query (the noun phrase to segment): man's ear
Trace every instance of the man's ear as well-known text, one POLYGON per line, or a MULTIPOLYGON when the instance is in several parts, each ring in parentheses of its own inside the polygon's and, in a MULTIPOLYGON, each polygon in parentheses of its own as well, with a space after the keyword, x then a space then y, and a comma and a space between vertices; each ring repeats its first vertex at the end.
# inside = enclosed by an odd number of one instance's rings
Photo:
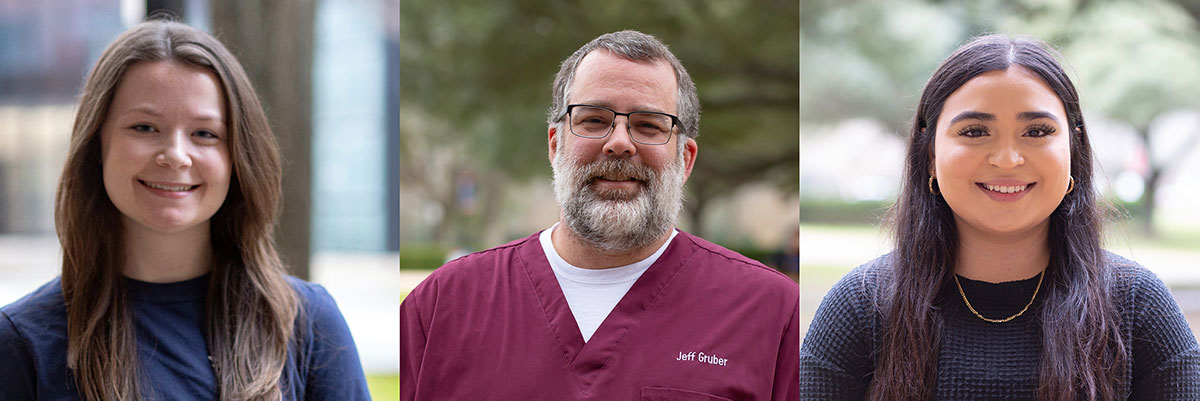
POLYGON ((548 156, 550 161, 554 161, 557 149, 557 142, 556 138, 557 132, 557 126, 551 125, 548 129, 548 156))
POLYGON ((687 138, 684 144, 684 148, 681 156, 684 158, 684 182, 689 177, 693 169, 696 158, 698 154, 698 143, 692 138, 687 138))

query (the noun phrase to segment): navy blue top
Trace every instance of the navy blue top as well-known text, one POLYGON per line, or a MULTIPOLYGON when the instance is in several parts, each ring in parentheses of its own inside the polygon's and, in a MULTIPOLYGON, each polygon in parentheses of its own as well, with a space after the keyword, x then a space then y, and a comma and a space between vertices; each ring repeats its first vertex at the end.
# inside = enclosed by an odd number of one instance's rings
MULTIPOLYGON (((127 279, 128 297, 135 329, 144 397, 148 400, 217 400, 216 379, 208 359, 209 351, 204 332, 205 307, 208 279, 206 275, 192 280, 162 284, 127 279)), ((79 400, 73 374, 66 366, 67 322, 60 278, 56 278, 13 304, 0 308, 0 400, 79 400)), ((295 332, 297 343, 290 346, 281 379, 284 400, 370 400, 360 361, 349 330, 335 302, 324 288, 289 276, 288 280, 298 295, 307 318, 298 320, 295 332)))

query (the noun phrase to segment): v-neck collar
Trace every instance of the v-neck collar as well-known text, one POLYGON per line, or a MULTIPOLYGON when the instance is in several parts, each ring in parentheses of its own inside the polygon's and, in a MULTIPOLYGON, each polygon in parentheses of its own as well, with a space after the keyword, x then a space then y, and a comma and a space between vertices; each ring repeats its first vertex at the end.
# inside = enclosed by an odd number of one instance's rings
POLYGON ((584 342, 581 332, 536 235, 522 245, 518 253, 522 260, 520 264, 529 279, 547 319, 549 326, 576 381, 585 393, 598 379, 600 374, 613 369, 602 369, 615 358, 625 346, 624 341, 628 334, 635 329, 646 311, 652 306, 666 287, 696 251, 696 247, 683 245, 693 243, 690 235, 680 230, 660 257, 640 277, 604 320, 588 342, 584 342))

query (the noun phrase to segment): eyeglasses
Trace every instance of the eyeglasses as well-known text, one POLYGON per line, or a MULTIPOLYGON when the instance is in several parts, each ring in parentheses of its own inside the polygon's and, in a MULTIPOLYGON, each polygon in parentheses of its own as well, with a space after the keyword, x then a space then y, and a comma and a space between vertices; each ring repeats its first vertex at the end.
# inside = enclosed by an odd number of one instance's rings
POLYGON ((679 122, 678 117, 665 113, 644 111, 627 113, 620 113, 606 107, 581 104, 572 104, 567 106, 565 115, 569 117, 569 126, 572 133, 577 136, 585 138, 598 139, 605 138, 615 129, 617 116, 627 116, 627 122, 626 127, 633 141, 647 145, 661 145, 669 142, 675 127, 679 122))

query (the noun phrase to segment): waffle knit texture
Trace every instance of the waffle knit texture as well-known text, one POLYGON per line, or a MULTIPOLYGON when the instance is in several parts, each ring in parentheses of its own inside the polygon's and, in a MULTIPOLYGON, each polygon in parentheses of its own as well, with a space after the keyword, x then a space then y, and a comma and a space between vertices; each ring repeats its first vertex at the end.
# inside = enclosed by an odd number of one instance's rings
MULTIPOLYGON (((1041 291, 1027 312, 1009 322, 997 324, 981 320, 969 312, 952 280, 950 286, 942 289, 933 313, 943 313, 943 321, 933 400, 1032 400, 1035 394, 1042 340, 1040 311, 1050 281, 1044 282, 1041 291)), ((1200 348, 1179 307, 1162 281, 1150 271, 1131 261, 1109 253, 1106 260, 1116 279, 1112 294, 1117 298, 1126 357, 1131 363, 1118 376, 1118 387, 1131 400, 1200 400, 1200 348)), ((882 339, 881 314, 874 300, 893 255, 889 254, 856 268, 842 278, 827 294, 816 313, 801 348, 801 400, 863 400, 872 380, 882 339)), ((1023 280, 995 284, 959 278, 971 305, 984 316, 993 319, 1010 317, 1030 301, 1038 276, 1023 280)))

